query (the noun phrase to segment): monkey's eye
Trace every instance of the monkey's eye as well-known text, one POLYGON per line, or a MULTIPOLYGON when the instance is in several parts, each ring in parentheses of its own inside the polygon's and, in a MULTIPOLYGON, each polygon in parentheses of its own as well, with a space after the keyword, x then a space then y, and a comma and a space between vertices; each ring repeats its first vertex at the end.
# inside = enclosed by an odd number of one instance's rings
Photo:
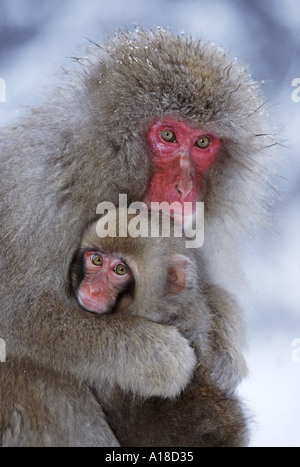
POLYGON ((176 135, 174 131, 169 129, 165 129, 160 133, 163 140, 167 142, 176 142, 176 135))
POLYGON ((207 148, 210 144, 210 138, 206 137, 202 137, 200 138, 196 141, 195 146, 199 147, 199 148, 203 149, 207 148))
POLYGON ((102 266, 103 262, 103 260, 102 256, 98 254, 95 254, 91 256, 91 262, 96 266, 102 266))
POLYGON ((115 266, 114 271, 115 272, 119 275, 123 275, 127 274, 128 270, 128 268, 123 264, 119 264, 115 266))

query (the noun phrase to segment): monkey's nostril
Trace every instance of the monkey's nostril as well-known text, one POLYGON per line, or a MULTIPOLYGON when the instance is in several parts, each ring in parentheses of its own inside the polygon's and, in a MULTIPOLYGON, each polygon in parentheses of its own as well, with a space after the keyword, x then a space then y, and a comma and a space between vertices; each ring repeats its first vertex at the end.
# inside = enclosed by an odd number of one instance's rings
POLYGON ((101 293, 101 286, 100 288, 99 284, 94 284, 96 285, 90 284, 90 291, 91 295, 99 295, 97 294, 101 293))
POLYGON ((193 181, 191 180, 183 184, 181 181, 177 184, 176 184, 175 188, 180 197, 184 199, 188 195, 192 192, 193 188, 193 181))
POLYGON ((178 186, 179 185, 176 185, 176 189, 179 194, 181 195, 182 193, 178 186))

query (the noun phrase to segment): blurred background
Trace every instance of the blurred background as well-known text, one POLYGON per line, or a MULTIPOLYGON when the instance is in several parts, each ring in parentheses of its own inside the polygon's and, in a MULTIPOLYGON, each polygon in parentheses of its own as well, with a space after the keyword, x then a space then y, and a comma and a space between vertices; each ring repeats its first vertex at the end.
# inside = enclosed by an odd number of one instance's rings
POLYGON ((158 27, 169 28, 178 33, 184 32, 224 47, 231 55, 247 65, 254 79, 261 81, 271 115, 277 127, 277 138, 283 145, 277 147, 276 176, 272 179, 280 191, 280 196, 274 205, 274 227, 264 232, 259 242, 248 240, 244 249, 243 265, 250 288, 246 317, 248 339, 246 353, 250 375, 241 386, 240 392, 253 416, 251 446, 300 446, 300 148, 300 2, 293 0, 174 0, 45 0, 0 0, 0 77, 5 83, 0 80, 0 125, 12 121, 28 107, 40 102, 44 94, 54 84, 62 67, 66 67, 87 43, 87 38, 99 42, 119 28, 133 30, 139 27, 156 29, 158 27))

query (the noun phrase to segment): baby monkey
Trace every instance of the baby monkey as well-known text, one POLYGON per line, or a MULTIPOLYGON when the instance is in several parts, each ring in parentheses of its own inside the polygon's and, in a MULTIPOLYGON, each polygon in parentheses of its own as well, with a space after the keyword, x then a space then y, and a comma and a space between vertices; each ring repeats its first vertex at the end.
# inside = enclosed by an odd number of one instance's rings
MULTIPOLYGON (((121 311, 139 314, 156 321, 165 322, 168 316, 175 315, 174 302, 168 302, 165 297, 176 296, 189 289, 190 293, 195 285, 196 270, 191 260, 184 253, 183 238, 150 238, 140 237, 134 238, 127 236, 126 238, 110 237, 100 238, 97 233, 97 220, 93 220, 87 227, 84 232, 80 248, 76 254, 71 265, 71 280, 72 288, 80 305, 87 310, 98 314, 121 311)), ((145 213, 141 215, 147 216, 147 223, 150 227, 149 213, 145 213)), ((133 216, 129 216, 130 221, 133 216)), ((186 299, 181 303, 186 303, 186 299)))
POLYGON ((74 290, 77 290, 77 298, 81 306, 90 312, 103 313, 111 311, 118 301, 119 297, 129 292, 133 279, 132 271, 123 258, 94 249, 87 249, 79 255, 73 267, 73 272, 76 265, 78 266, 78 273, 73 273, 74 281, 74 290))
MULTIPOLYGON (((200 250, 186 249, 184 238, 140 237, 112 237, 100 238, 97 233, 97 220, 90 223, 84 231, 80 247, 71 265, 71 285, 78 301, 83 308, 100 316, 104 313, 133 313, 163 324, 175 325, 191 344, 199 362, 192 382, 176 401, 153 398, 149 399, 146 406, 144 400, 124 393, 117 387, 108 395, 95 391, 110 425, 118 437, 121 446, 212 446, 245 445, 247 441, 246 421, 241 405, 232 392, 239 377, 239 369, 234 366, 230 355, 233 336, 228 333, 222 317, 223 308, 220 291, 214 289, 213 294, 204 281, 205 274, 199 267, 200 250), (219 303, 213 303, 212 296, 219 296, 219 303), (217 359, 222 361, 221 371, 216 364, 217 359), (174 403, 176 407, 176 417, 172 415, 174 403)), ((230 332, 237 332, 233 325, 230 332)), ((234 309, 229 311, 234 314, 234 309)))
MULTIPOLYGON (((128 235, 124 237, 112 235, 119 231, 120 216, 113 212, 106 215, 108 225, 116 225, 113 232, 106 231, 107 237, 101 238, 97 232, 99 218, 92 220, 84 231, 80 247, 72 262, 70 272, 72 288, 78 302, 84 309, 100 315, 104 313, 117 313, 137 315, 158 323, 175 326, 190 343, 202 368, 206 367, 212 379, 223 392, 228 393, 233 392, 246 372, 246 366, 240 350, 243 337, 239 307, 226 291, 220 287, 209 285, 203 265, 201 249, 186 248, 185 237, 173 237, 171 228, 171 235, 167 237, 160 235, 156 237, 147 236, 153 226, 153 217, 146 211, 139 214, 141 222, 147 230, 136 237, 128 235), (114 224, 109 221, 115 215, 114 224)), ((128 215, 126 210, 127 228, 135 216, 128 215)), ((166 218, 156 218, 160 230, 166 218)), ((170 223, 170 216, 164 213, 170 223)))

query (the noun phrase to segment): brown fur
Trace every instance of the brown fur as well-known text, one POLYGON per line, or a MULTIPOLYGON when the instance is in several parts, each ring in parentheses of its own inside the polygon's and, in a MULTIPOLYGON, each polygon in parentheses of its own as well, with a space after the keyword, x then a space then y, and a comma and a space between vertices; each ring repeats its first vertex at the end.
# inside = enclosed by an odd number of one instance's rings
POLYGON ((0 421, 1 447, 21 447, 26 446, 41 447, 88 446, 104 446, 115 447, 120 446, 106 421, 100 405, 88 386, 71 377, 50 371, 27 358, 19 359, 10 358, 3 368, 0 373, 0 400, 1 416, 0 421))
POLYGON ((110 398, 102 402, 102 406, 107 418, 108 423, 122 446, 133 447, 244 447, 249 443, 248 418, 238 399, 235 395, 224 395, 203 371, 201 367, 195 373, 193 379, 181 396, 174 400, 159 398, 151 398, 145 402, 138 397, 133 397, 124 393, 117 388, 110 394, 110 398))

